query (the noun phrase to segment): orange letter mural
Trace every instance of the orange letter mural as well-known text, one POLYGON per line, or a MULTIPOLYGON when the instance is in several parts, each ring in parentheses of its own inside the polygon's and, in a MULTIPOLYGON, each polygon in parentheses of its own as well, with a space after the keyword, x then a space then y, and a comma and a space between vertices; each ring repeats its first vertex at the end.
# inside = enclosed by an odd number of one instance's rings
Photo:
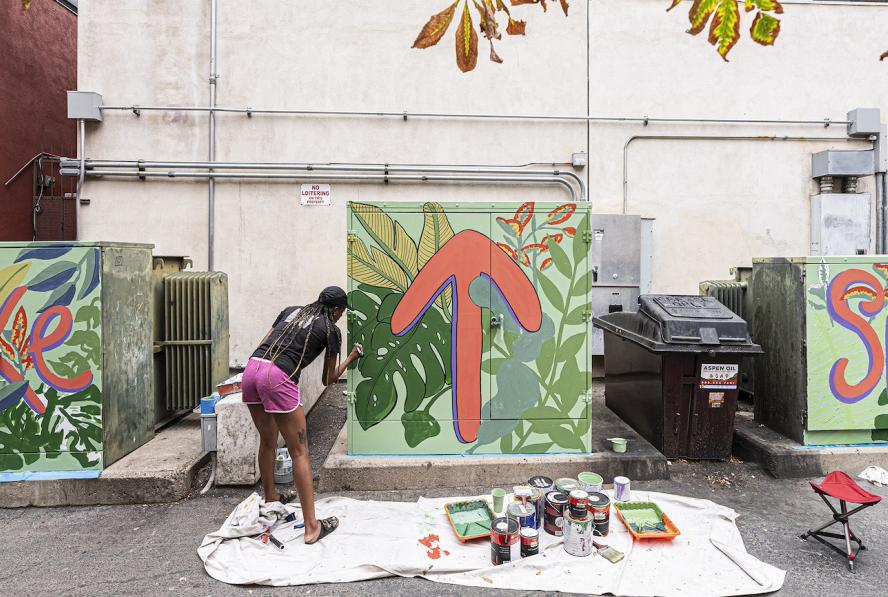
POLYGON ((502 296, 516 322, 529 333, 539 330, 542 319, 541 306, 535 289, 519 266, 502 251, 486 236, 476 231, 466 230, 455 235, 432 257, 419 273, 398 304, 391 319, 391 331, 398 336, 405 334, 417 324, 439 295, 448 285, 453 285, 451 365, 454 429, 459 442, 470 443, 476 440, 481 417, 481 378, 482 332, 481 308, 473 303, 469 295, 469 285, 479 277, 487 277, 502 296))

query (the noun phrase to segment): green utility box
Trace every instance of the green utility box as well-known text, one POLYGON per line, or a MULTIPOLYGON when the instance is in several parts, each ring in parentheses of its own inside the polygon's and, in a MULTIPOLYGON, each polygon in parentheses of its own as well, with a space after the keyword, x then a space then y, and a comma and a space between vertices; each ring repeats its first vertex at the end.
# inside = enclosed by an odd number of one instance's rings
POLYGON ((888 260, 883 256, 815 257, 759 259, 753 261, 752 286, 754 307, 753 339, 762 346, 765 354, 757 358, 755 368, 755 420, 806 445, 859 444, 888 441, 888 396, 886 390, 886 327, 888 323, 888 260))
POLYGON ((49 478, 86 478, 98 476, 101 470, 151 439, 154 422, 151 297, 152 245, 113 243, 0 243, 0 481, 49 478))
POLYGON ((349 204, 348 263, 350 305, 348 346, 355 342, 363 344, 365 357, 352 366, 348 376, 348 448, 350 454, 525 454, 590 452, 590 290, 593 275, 589 266, 590 216, 588 204, 526 203, 509 204, 357 203, 349 204))

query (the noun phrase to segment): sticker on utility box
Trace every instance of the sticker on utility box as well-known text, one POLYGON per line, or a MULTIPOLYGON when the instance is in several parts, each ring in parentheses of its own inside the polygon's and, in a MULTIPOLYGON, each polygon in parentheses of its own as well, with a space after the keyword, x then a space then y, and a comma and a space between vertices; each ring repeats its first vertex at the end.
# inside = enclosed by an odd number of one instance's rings
POLYGON ((739 364, 702 364, 700 376, 700 389, 718 390, 722 389, 729 390, 737 389, 739 373, 739 364))
POLYGON ((301 184, 300 201, 302 206, 327 206, 332 205, 331 184, 301 184))

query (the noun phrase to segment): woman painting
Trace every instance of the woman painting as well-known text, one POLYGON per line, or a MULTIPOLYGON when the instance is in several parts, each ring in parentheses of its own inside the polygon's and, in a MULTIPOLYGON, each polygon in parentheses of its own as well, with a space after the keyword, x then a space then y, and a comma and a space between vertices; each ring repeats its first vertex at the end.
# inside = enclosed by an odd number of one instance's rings
POLYGON ((328 386, 339 379, 350 363, 360 357, 362 348, 357 344, 345 360, 339 364, 341 333, 335 325, 348 307, 346 292, 338 287, 328 287, 321 292, 316 302, 303 307, 288 307, 277 318, 272 328, 250 359, 242 377, 242 399, 248 405, 252 419, 260 435, 258 459, 262 483, 266 501, 282 501, 274 482, 274 464, 278 433, 282 434, 293 463, 293 474, 305 524, 304 542, 308 545, 314 543, 335 530, 339 521, 334 516, 318 522, 314 510, 313 479, 309 456, 305 414, 298 384, 300 372, 324 352, 323 383, 328 386))

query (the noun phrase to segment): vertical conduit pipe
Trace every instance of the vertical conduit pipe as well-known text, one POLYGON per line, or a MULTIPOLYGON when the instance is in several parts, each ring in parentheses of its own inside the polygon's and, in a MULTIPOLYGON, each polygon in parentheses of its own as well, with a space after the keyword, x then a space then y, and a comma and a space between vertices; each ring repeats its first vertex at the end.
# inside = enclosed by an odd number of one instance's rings
POLYGON ((875 250, 876 254, 881 254, 885 252, 884 239, 884 215, 883 207, 884 185, 885 174, 880 172, 875 172, 875 196, 876 218, 875 250))
MULTIPOLYGON (((217 60, 217 0, 211 0, 210 29, 210 65, 209 88, 209 103, 211 108, 216 108, 217 60)), ((208 177, 208 225, 207 270, 212 271, 214 267, 215 204, 215 181, 214 177, 208 177)), ((210 110, 208 115, 209 119, 208 162, 216 162, 216 114, 215 110, 210 110)))
POLYGON ((85 179, 85 119, 79 119, 79 131, 80 173, 75 195, 75 240, 80 240, 80 235, 81 223, 80 216, 81 194, 85 179))

